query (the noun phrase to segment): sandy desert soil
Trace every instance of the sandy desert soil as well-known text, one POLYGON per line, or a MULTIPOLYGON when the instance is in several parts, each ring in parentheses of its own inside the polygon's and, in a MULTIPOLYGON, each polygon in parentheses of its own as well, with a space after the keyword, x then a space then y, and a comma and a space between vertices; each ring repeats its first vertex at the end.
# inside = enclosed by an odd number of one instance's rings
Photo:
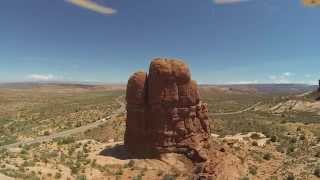
MULTIPOLYGON (((218 179, 225 179, 228 175, 230 179, 318 179, 320 170, 320 120, 317 108, 317 102, 309 98, 289 94, 277 93, 262 93, 252 87, 240 90, 227 87, 206 87, 201 89, 202 100, 208 103, 211 114, 212 144, 211 155, 215 161, 218 179), (220 114, 224 112, 242 112, 234 114, 220 114), (262 103, 251 109, 258 102, 262 103), (241 111, 249 108, 249 111, 241 111)), ((125 124, 125 111, 93 129, 66 137, 58 138, 46 142, 0 150, 0 174, 19 179, 158 179, 189 179, 192 173, 193 164, 183 156, 174 154, 169 154, 157 159, 145 159, 130 157, 123 147, 122 143, 125 124)), ((70 129, 77 128, 73 122, 69 124, 65 121, 75 114, 84 122, 79 127, 92 123, 87 114, 91 111, 103 112, 102 116, 107 117, 113 112, 120 107, 115 101, 124 91, 102 91, 98 88, 78 87, 73 92, 73 87, 58 87, 59 91, 46 87, 45 93, 28 89, 0 89, 1 102, 6 106, 1 106, 1 124, 0 139, 7 144, 17 141, 44 135, 39 133, 50 130, 50 134, 70 129), (56 123, 47 123, 50 118, 58 113, 65 118, 57 119, 56 123), (59 129, 60 121, 66 129, 59 129), (28 131, 24 131, 21 125, 26 125, 28 131), (50 114, 38 115, 49 110, 50 114), (29 100, 21 104, 21 99, 29 100), (56 105, 51 108, 52 103, 56 105)))

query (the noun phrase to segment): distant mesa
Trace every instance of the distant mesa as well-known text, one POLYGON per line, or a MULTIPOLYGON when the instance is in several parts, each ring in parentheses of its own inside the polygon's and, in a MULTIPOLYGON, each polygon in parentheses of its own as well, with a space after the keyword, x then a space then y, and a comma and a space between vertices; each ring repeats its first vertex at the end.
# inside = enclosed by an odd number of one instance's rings
POLYGON ((148 74, 142 71, 134 73, 128 80, 126 96, 127 106, 127 116, 125 138, 125 145, 130 153, 141 155, 159 155, 163 153, 177 153, 185 155, 194 162, 204 162, 208 159, 209 139, 210 133, 208 111, 207 105, 201 102, 198 90, 197 83, 191 79, 191 74, 189 68, 183 61, 175 59, 157 58, 151 62, 148 74))
POLYGON ((317 92, 313 93, 315 94, 315 99, 318 101, 320 101, 320 81, 319 79, 319 83, 318 87, 317 92))

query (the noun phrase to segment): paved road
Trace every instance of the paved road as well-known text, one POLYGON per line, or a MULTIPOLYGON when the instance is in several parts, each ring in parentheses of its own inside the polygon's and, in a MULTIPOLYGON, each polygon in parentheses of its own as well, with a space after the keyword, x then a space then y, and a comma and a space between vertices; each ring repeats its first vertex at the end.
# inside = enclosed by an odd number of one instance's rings
POLYGON ((29 145, 38 143, 47 142, 52 140, 56 138, 60 138, 69 136, 75 134, 84 132, 90 129, 92 129, 104 124, 104 123, 115 118, 122 113, 126 112, 125 111, 125 105, 120 99, 122 98, 120 97, 116 99, 117 103, 119 103, 120 107, 120 108, 112 112, 112 114, 106 119, 102 119, 90 124, 76 128, 68 130, 61 132, 56 133, 48 136, 44 136, 38 137, 32 140, 22 141, 12 144, 1 146, 0 145, 0 149, 5 149, 18 147, 21 145, 29 145))
POLYGON ((215 113, 210 113, 210 114, 215 116, 230 115, 239 114, 249 111, 253 109, 262 103, 263 102, 259 102, 245 109, 233 112, 229 112, 215 113))

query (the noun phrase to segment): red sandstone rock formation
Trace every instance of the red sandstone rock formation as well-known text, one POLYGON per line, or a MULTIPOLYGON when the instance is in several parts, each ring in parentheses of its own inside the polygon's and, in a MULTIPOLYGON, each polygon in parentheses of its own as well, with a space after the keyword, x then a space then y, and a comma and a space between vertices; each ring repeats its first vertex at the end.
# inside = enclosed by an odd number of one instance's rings
POLYGON ((194 161, 199 162, 207 161, 209 145, 208 141, 210 133, 208 113, 207 105, 200 101, 197 83, 191 80, 191 75, 188 66, 183 62, 179 60, 160 59, 156 59, 150 64, 149 74, 142 72, 138 72, 132 75, 128 81, 126 98, 127 102, 127 125, 125 135, 125 144, 130 152, 140 154, 151 152, 156 154, 173 152, 176 153, 182 153, 186 155, 194 161))
POLYGON ((147 75, 145 72, 140 71, 133 74, 130 78, 127 85, 126 97, 127 105, 127 117, 126 126, 125 139, 125 143, 130 151, 135 152, 139 152, 146 144, 145 140, 146 132, 146 115, 145 111, 146 105, 146 90, 145 86, 147 75))

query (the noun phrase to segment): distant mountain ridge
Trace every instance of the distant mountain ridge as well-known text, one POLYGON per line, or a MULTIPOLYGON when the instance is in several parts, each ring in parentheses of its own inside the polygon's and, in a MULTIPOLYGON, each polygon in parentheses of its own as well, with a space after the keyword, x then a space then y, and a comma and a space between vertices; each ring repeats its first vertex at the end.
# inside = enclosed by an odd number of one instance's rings
MULTIPOLYGON (((207 84, 199 85, 200 89, 207 89, 226 90, 241 93, 281 93, 279 94, 286 93, 295 94, 310 91, 317 91, 318 86, 314 85, 300 84, 227 84, 223 85, 207 84)), ((89 88, 105 87, 119 89, 126 89, 126 84, 117 83, 113 83, 79 82, 14 82, 8 83, 0 83, 0 88, 25 89, 45 87, 61 87, 76 88, 91 89, 89 88)))
POLYGON ((51 87, 70 88, 90 89, 100 88, 115 89, 125 89, 126 85, 124 84, 111 84, 104 83, 106 84, 101 83, 97 83, 89 82, 90 83, 84 82, 11 82, 7 83, 0 83, 0 88, 13 89, 29 89, 36 88, 51 87))
POLYGON ((207 87, 205 88, 211 87, 222 88, 226 88, 229 90, 233 91, 248 92, 267 93, 280 93, 278 94, 287 93, 294 94, 301 93, 309 91, 313 91, 317 89, 319 87, 315 85, 301 84, 237 84, 233 85, 231 84, 229 85, 201 85, 201 87, 207 87))

